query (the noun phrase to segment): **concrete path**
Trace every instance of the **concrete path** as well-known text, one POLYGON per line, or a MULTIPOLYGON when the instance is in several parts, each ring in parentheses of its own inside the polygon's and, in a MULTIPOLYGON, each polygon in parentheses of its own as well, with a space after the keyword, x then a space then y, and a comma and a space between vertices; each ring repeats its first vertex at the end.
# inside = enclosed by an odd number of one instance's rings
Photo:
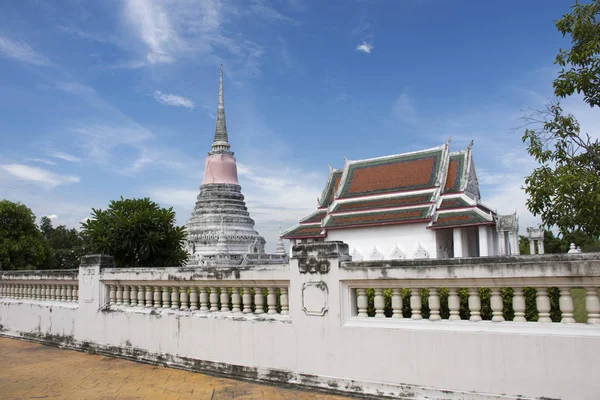
POLYGON ((125 360, 61 349, 29 342, 0 337, 0 399, 157 399, 280 399, 341 400, 345 397, 281 388, 209 376, 204 374, 154 366, 125 360))

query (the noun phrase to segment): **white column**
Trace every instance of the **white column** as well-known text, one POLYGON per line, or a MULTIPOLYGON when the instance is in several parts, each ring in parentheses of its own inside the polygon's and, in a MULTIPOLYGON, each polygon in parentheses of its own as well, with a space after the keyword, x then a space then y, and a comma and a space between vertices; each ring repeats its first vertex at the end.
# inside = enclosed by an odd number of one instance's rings
POLYGON ((162 294, 161 293, 162 299, 162 308, 170 308, 170 298, 171 296, 170 291, 168 286, 164 286, 161 288, 162 294))
POLYGON ((129 285, 125 285, 123 288, 123 305, 130 305, 130 287, 129 285))
POLYGON ((219 303, 219 298, 218 289, 215 287, 211 287, 210 290, 210 311, 212 312, 219 311, 219 306, 218 301, 219 303))
POLYGON ((448 304, 450 316, 449 314, 449 320, 460 320, 460 299, 458 295, 458 290, 455 288, 449 288, 448 304))
POLYGON ((551 306, 549 297, 546 288, 540 287, 536 289, 536 304, 538 312, 538 322, 543 323, 548 323, 552 322, 550 315, 551 306))
POLYGON ((454 258, 459 258, 463 257, 463 250, 462 233, 462 229, 460 228, 453 228, 453 254, 454 258))
POLYGON ((586 293, 585 304, 588 316, 587 324, 600 324, 600 301, 596 287, 585 287, 586 293))
POLYGON ((115 305, 116 303, 116 294, 115 285, 109 285, 109 304, 111 305, 115 305))
POLYGON ((268 309, 267 313, 270 314, 276 314, 277 312, 276 305, 277 303, 276 288, 272 287, 269 287, 268 290, 267 301, 268 309))
POLYGON ((430 314, 429 321, 436 321, 441 320, 440 311, 440 299, 436 288, 429 288, 429 294, 428 303, 430 310, 430 314))
POLYGON ((420 288, 412 288, 411 291, 410 303, 412 315, 411 314, 411 319, 416 320, 421 320, 422 318, 421 311, 422 305, 421 301, 420 288))
POLYGON ((284 315, 288 315, 289 313, 289 305, 288 288, 281 288, 281 295, 280 299, 281 309, 281 314, 284 315))
POLYGON ((375 314, 375 318, 385 318, 384 310, 385 304, 383 293, 383 289, 379 288, 375 288, 377 289, 374 289, 375 295, 374 300, 375 314))
POLYGON ((232 287, 232 312, 236 312, 237 313, 241 312, 241 302, 240 289, 236 287, 232 287))
POLYGON ((510 255, 520 255, 520 250, 519 245, 517 232, 510 232, 509 235, 510 247, 511 247, 510 251, 510 255))
POLYGON ((200 290, 200 294, 199 298, 200 304, 200 311, 206 312, 209 310, 208 303, 209 298, 208 295, 207 291, 205 287, 201 287, 200 290))
POLYGON ((151 286, 146 286, 145 289, 145 307, 148 308, 149 308, 153 307, 153 291, 151 286))
POLYGON ((264 308, 263 310, 264 304, 264 300, 262 288, 256 286, 255 291, 255 295, 254 297, 256 309, 255 307, 255 314, 260 314, 264 313, 264 308))
POLYGON ((188 296, 187 287, 181 287, 180 290, 180 309, 188 309, 189 307, 188 301, 189 302, 188 296))
POLYGON ((230 311, 229 308, 229 297, 228 288, 226 287, 222 287, 220 296, 221 310, 222 312, 226 312, 230 311))
POLYGON ((61 295, 60 299, 61 301, 65 301, 67 300, 66 295, 66 285, 61 285, 61 289, 60 294, 61 295))
POLYGON ((492 322, 504 322, 505 320, 503 316, 503 302, 501 294, 499 288, 491 288, 491 296, 490 300, 492 312, 492 322))
POLYGON ((252 313, 252 308, 251 310, 252 302, 252 298, 251 291, 249 287, 244 287, 243 290, 242 302, 243 308, 242 312, 245 313, 252 313))
POLYGON ((137 305, 139 307, 144 307, 145 301, 145 287, 143 286, 138 286, 138 289, 137 294, 138 292, 137 305))
POLYGON ((479 256, 482 257, 489 256, 488 231, 489 227, 485 225, 481 225, 478 227, 479 241, 479 256))
POLYGON ((514 314, 513 322, 525 322, 527 321, 525 317, 526 304, 524 295, 523 288, 513 288, 513 297, 512 302, 513 306, 514 314))
POLYGON ((122 305, 123 299, 123 289, 122 285, 117 285, 116 290, 116 305, 122 305))
POLYGON ((138 297, 137 286, 133 285, 130 288, 130 305, 133 306, 137 306, 138 302, 137 301, 138 297))
POLYGON ((534 240, 530 238, 529 240, 530 250, 530 254, 532 255, 536 254, 535 247, 535 240, 534 240))
POLYGON ((392 305, 392 318, 398 319, 402 319, 403 317, 403 301, 401 293, 401 289, 397 288, 393 288, 395 289, 392 289, 392 297, 391 301, 392 305))
POLYGON ((505 232, 503 231, 499 231, 501 232, 498 232, 499 255, 508 255, 508 252, 506 248, 505 232))
POLYGON ((539 254, 543 254, 545 253, 544 244, 543 240, 538 240, 538 252, 539 254))
POLYGON ((70 285, 66 285, 66 301, 68 302, 72 302, 73 299, 72 294, 72 286, 70 285))
POLYGON ((571 294, 570 288, 560 288, 559 306, 561 313, 561 323, 576 323, 573 317, 574 307, 573 300, 571 294))
POLYGON ((195 287, 191 287, 189 296, 190 298, 190 309, 193 310, 198 310, 199 308, 198 306, 199 302, 198 289, 195 287))
POLYGON ((468 304, 470 312, 470 316, 469 321, 482 321, 481 314, 481 302, 479 293, 478 288, 469 288, 468 304))
POLYGON ((154 286, 153 301, 154 302, 153 307, 156 308, 161 308, 162 306, 161 302, 162 298, 161 287, 157 286, 154 286))
POLYGON ((179 307, 179 291, 178 287, 171 287, 171 309, 178 309, 179 307))
POLYGON ((358 317, 368 317, 367 311, 368 303, 368 299, 366 293, 366 289, 358 288, 360 289, 356 289, 357 293, 357 299, 358 317))

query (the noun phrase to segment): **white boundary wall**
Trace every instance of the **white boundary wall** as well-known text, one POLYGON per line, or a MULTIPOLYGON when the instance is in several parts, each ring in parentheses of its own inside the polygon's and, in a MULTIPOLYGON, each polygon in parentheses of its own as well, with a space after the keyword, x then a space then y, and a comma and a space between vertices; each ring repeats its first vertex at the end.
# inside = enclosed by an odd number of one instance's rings
MULTIPOLYGON (((197 270, 186 268, 123 270, 109 268, 111 260, 104 256, 89 256, 83 259, 78 278, 79 302, 16 298, 5 290, 12 285, 44 282, 49 278, 40 272, 0 274, 0 334, 166 365, 276 383, 287 383, 328 390, 353 392, 357 394, 417 399, 500 399, 535 398, 597 400, 600 395, 597 367, 600 360, 600 324, 570 324, 530 322, 444 321, 358 317, 356 294, 360 288, 483 287, 551 286, 595 288, 588 291, 588 316, 594 314, 600 283, 600 255, 569 255, 474 259, 394 261, 352 263, 339 261, 347 258, 347 245, 333 242, 296 245, 290 265, 197 270), (110 288, 128 286, 184 288, 187 297, 187 287, 287 288, 289 295, 289 315, 247 313, 110 305, 110 288)), ((537 307, 543 311, 545 299, 541 296, 537 307)))

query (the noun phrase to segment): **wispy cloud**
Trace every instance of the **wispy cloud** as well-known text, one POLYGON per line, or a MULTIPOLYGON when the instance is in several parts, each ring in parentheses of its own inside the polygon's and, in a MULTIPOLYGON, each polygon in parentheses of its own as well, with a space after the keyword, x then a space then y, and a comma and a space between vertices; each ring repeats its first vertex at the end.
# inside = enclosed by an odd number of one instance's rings
POLYGON ((1 169, 18 178, 44 187, 51 188, 61 185, 71 184, 80 182, 80 177, 57 174, 47 170, 22 164, 5 164, 0 166, 1 169))
POLYGON ((37 158, 30 160, 32 161, 45 164, 48 165, 56 165, 56 162, 50 160, 44 159, 37 158))
POLYGON ((162 104, 179 107, 194 108, 194 102, 187 98, 177 95, 164 93, 160 91, 155 91, 154 94, 155 99, 162 104))
POLYGON ((392 104, 391 110, 393 117, 401 120, 407 123, 416 124, 418 121, 417 113, 414 104, 413 106, 413 101, 409 95, 403 92, 392 104))
POLYGON ((365 41, 363 41, 363 42, 358 45, 357 44, 356 50, 362 52, 369 54, 371 53, 373 48, 372 44, 369 43, 365 41))
POLYGON ((43 55, 32 48, 26 43, 22 41, 16 41, 0 35, 0 57, 7 58, 26 63, 38 66, 53 66, 53 63, 43 55))
POLYGON ((46 153, 48 156, 60 159, 65 161, 72 162, 81 162, 82 160, 78 157, 62 152, 54 151, 46 153))

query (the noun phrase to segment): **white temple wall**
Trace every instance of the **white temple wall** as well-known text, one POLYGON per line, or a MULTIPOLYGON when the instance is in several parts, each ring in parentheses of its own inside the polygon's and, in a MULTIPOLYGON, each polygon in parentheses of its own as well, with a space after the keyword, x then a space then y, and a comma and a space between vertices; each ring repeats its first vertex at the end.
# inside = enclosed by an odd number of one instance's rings
POLYGON ((402 224, 344 229, 331 229, 327 231, 327 236, 326 241, 342 241, 348 245, 351 256, 356 250, 361 254, 364 261, 373 260, 372 254, 375 248, 383 254, 383 259, 391 259, 396 246, 404 253, 406 259, 418 258, 414 254, 422 247, 427 253, 429 258, 436 258, 437 254, 435 232, 427 228, 428 223, 413 223, 409 224, 402 224))

